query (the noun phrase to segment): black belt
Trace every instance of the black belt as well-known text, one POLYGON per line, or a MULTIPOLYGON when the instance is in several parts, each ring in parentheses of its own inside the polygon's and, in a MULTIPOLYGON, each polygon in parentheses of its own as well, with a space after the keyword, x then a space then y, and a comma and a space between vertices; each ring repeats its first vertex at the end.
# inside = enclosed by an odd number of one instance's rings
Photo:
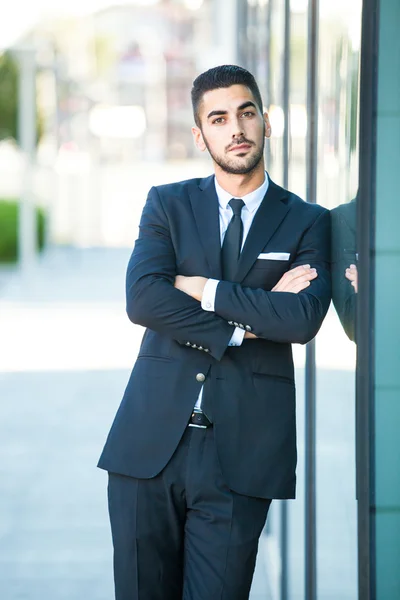
POLYGON ((203 429, 207 428, 212 427, 212 423, 203 412, 196 409, 192 413, 191 417, 190 417, 188 426, 191 427, 203 428, 203 429))

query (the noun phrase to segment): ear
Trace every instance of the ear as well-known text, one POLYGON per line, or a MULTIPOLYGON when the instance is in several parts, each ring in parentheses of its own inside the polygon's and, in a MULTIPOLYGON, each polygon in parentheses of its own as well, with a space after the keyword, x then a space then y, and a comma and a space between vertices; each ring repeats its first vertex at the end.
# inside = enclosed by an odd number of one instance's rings
POLYGON ((192 132, 195 144, 198 149, 203 152, 206 150, 206 146, 203 137, 202 133, 200 128, 196 127, 192 127, 192 132))
POLYGON ((265 124, 265 136, 266 138, 270 138, 272 133, 271 126, 268 114, 267 112, 264 112, 263 116, 265 124))

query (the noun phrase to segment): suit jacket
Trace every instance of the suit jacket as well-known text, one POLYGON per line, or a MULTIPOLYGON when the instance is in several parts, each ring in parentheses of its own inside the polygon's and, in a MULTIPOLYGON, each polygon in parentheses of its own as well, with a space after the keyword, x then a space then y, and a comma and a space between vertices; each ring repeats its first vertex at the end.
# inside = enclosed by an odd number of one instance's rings
POLYGON ((349 280, 345 276, 345 269, 352 264, 357 264, 356 239, 356 207, 357 197, 350 202, 340 205, 331 211, 332 242, 331 257, 332 297, 334 305, 342 325, 346 333, 350 340, 355 341, 356 321, 356 313, 357 295, 354 288, 349 280))
POLYGON ((199 302, 173 287, 176 274, 221 279, 219 212, 214 180, 213 176, 151 188, 142 214, 139 236, 128 265, 126 283, 127 313, 131 321, 146 327, 139 353, 99 462, 100 468, 138 478, 153 478, 164 468, 174 452, 186 427, 202 385, 200 374, 205 374, 205 391, 211 400, 216 446, 223 476, 231 489, 245 495, 267 498, 293 498, 295 491, 296 443, 294 367, 292 358, 291 342, 306 343, 316 335, 329 306, 331 294, 329 265, 330 243, 329 211, 318 205, 309 204, 270 181, 268 190, 255 216, 241 254, 234 282, 221 281, 216 291, 215 313, 202 310, 199 302), (287 270, 301 264, 310 264, 318 269, 318 278, 299 294, 269 291, 287 270), (240 347, 227 347, 236 324, 251 331, 260 339, 244 340, 240 347), (289 261, 258 259, 259 253, 290 252, 289 261))

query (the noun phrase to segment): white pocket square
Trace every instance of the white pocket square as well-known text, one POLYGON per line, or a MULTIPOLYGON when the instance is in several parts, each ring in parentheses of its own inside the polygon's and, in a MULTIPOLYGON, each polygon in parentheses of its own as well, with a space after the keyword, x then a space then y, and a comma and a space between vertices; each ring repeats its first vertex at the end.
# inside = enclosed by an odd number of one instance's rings
POLYGON ((276 260, 285 261, 289 260, 290 256, 290 253, 280 252, 271 252, 267 253, 262 253, 256 258, 263 260, 276 260))

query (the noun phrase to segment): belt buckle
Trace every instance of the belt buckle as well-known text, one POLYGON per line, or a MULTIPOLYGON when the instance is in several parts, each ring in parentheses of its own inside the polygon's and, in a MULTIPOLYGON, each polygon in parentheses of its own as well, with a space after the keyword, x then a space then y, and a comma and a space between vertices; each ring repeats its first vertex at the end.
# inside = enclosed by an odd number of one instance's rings
MULTIPOLYGON (((208 428, 207 425, 202 425, 193 423, 189 423, 188 426, 197 428, 206 429, 208 428)), ((191 417, 193 417, 197 414, 200 415, 204 414, 201 410, 197 409, 194 409, 192 413, 191 417)))

